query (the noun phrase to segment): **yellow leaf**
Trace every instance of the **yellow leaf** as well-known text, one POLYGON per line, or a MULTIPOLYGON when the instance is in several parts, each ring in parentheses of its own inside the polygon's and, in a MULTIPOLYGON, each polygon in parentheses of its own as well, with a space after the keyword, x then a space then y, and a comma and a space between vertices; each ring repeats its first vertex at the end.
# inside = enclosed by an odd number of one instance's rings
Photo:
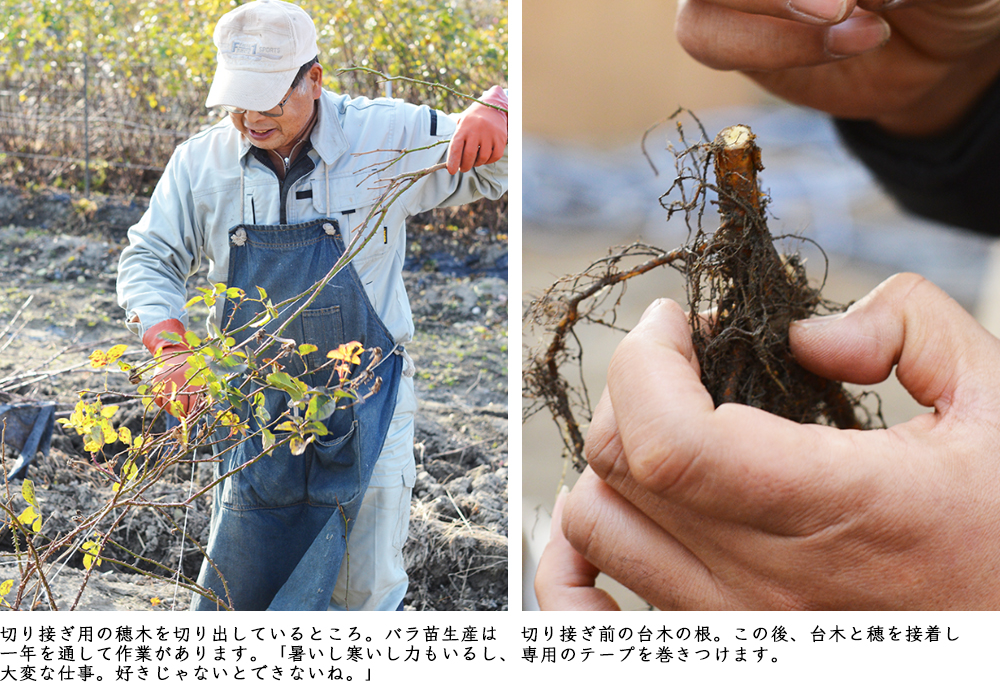
POLYGON ((134 478, 138 475, 138 469, 136 465, 133 461, 128 461, 122 469, 122 474, 125 480, 130 480, 134 478))
POLYGON ((160 605, 161 601, 161 599, 157 597, 152 597, 150 600, 152 606, 156 606, 160 605))
POLYGON ((339 360, 353 364, 360 364, 360 356, 364 349, 361 343, 357 341, 352 341, 341 345, 336 349, 327 354, 327 358, 339 360))
POLYGON ((110 418, 115 415, 119 408, 119 405, 109 405, 101 408, 100 415, 105 418, 110 418))
POLYGON ((91 368, 97 369, 106 366, 108 362, 107 356, 104 351, 97 349, 89 357, 90 364, 91 368))
POLYGON ((0 604, 4 604, 10 606, 4 597, 9 594, 12 589, 14 583, 13 579, 9 579, 0 584, 0 604))
POLYGON ((123 344, 119 344, 111 347, 107 352, 106 356, 108 363, 114 362, 118 360, 124 353, 127 349, 127 346, 123 344))
POLYGON ((123 426, 118 429, 118 438, 121 442, 127 446, 132 445, 132 439, 130 430, 126 427, 123 426))
POLYGON ((28 527, 34 532, 38 532, 41 527, 41 518, 34 507, 28 507, 18 516, 18 520, 23 526, 28 527))
POLYGON ((100 424, 101 430, 103 435, 104 443, 109 444, 116 442, 118 435, 116 431, 109 422, 103 420, 100 424))
POLYGON ((102 560, 98 555, 100 548, 100 544, 96 542, 88 540, 82 544, 81 549, 84 553, 83 562, 86 569, 90 570, 93 565, 101 566, 102 560))
POLYGON ((317 351, 318 347, 312 344, 301 344, 298 348, 298 352, 300 355, 304 355, 317 351))
POLYGON ((250 324, 250 327, 254 328, 258 328, 264 326, 273 319, 270 312, 266 312, 262 318, 250 324))
POLYGON ((29 479, 25 479, 22 484, 22 495, 28 504, 34 507, 39 507, 35 494, 33 482, 29 479))

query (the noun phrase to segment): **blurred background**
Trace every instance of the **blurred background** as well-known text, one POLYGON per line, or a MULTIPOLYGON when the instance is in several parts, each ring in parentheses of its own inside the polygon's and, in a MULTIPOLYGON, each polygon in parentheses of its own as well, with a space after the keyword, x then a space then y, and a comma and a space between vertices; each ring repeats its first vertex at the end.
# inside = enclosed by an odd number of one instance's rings
MULTIPOLYGON (((613 247, 639 240, 668 250, 682 244, 688 235, 682 219, 669 222, 657 199, 673 182, 673 158, 667 151, 668 138, 677 140, 673 122, 657 128, 646 144, 660 175, 655 174, 639 147, 644 131, 682 106, 696 113, 710 136, 736 122, 751 126, 763 151, 762 187, 771 195, 769 226, 774 234, 798 234, 817 240, 831 260, 825 296, 845 304, 862 297, 892 273, 917 271, 942 287, 995 333, 1000 329, 1000 302, 987 293, 1000 291, 999 260, 993 240, 903 214, 879 188, 865 168, 843 149, 827 117, 777 101, 738 73, 713 72, 687 56, 672 36, 676 1, 637 0, 615 4, 590 0, 535 0, 523 6, 523 88, 524 98, 523 301, 525 305, 561 276, 579 272, 613 247)), ((548 537, 551 508, 560 485, 572 486, 576 475, 561 456, 562 442, 546 411, 531 417, 523 429, 523 608, 537 608, 532 587, 535 565, 548 537)), ((664 296, 684 300, 681 276, 670 269, 631 280, 619 317, 620 326, 631 328, 652 299, 664 296)), ((605 369, 621 333, 586 328, 580 335, 585 352, 583 376, 595 401, 603 389, 605 369)), ((923 411, 892 378, 878 387, 888 425, 900 423, 923 411)), ((615 594, 623 608, 642 609, 649 606, 603 576, 598 584, 615 594)), ((804 249, 810 274, 819 281, 823 275, 823 257, 816 249, 804 249)), ((537 332, 526 326, 524 344, 531 349, 538 341, 537 332)), ((698 130, 683 118, 688 139, 697 139, 698 130)))

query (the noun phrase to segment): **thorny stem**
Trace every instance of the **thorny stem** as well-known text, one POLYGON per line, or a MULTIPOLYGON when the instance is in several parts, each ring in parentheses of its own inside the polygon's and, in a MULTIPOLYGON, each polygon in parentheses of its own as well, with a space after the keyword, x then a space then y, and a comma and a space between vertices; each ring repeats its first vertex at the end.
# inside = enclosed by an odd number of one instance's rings
MULTIPOLYGON (((73 603, 70 608, 71 611, 76 610, 91 575, 98 563, 96 558, 92 561, 86 571, 83 579, 73 603)), ((126 516, 129 510, 125 508, 111 524, 105 533, 102 534, 100 546, 97 552, 98 557, 102 553, 110 535, 126 516)))
POLYGON ((29 561, 21 574, 21 579, 13 605, 16 610, 21 603, 28 582, 26 578, 34 570, 48 597, 53 611, 57 610, 55 598, 44 572, 41 568, 43 560, 30 538, 29 532, 21 523, 15 515, 10 515, 12 526, 16 526, 15 531, 19 531, 25 535, 25 546, 33 561, 29 561))

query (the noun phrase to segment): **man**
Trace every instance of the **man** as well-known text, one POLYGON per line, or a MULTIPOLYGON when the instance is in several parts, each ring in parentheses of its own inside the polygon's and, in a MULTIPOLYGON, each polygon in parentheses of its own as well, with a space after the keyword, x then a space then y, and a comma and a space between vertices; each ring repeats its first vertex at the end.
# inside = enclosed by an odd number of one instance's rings
MULTIPOLYGON (((824 377, 863 384, 880 382, 893 370, 914 399, 935 411, 884 431, 852 432, 790 422, 738 404, 715 407, 700 382, 685 315, 674 302, 655 301, 616 351, 587 440, 589 467, 570 495, 562 495, 553 514, 553 536, 539 564, 535 590, 544 609, 609 609, 618 607, 593 581, 603 570, 663 609, 979 609, 1000 607, 1000 389, 1000 342, 935 286, 914 275, 896 275, 842 314, 791 324, 790 347, 803 366, 824 377)), ((833 114, 845 139, 907 208, 989 234, 1000 234, 994 205, 1000 135, 995 124, 1000 105, 1000 7, 990 2, 856 2, 849 0, 681 0, 677 25, 678 40, 694 57, 715 68, 740 69, 777 95, 833 114)))
MULTIPOLYGON (((383 359, 373 371, 381 390, 347 409, 339 409, 325 422, 329 432, 295 456, 286 445, 263 457, 260 433, 248 439, 225 438, 215 446, 223 481, 215 488, 208 555, 198 582, 236 609, 400 609, 407 585, 401 550, 406 537, 413 473, 413 370, 402 346, 413 335, 413 323, 401 274, 405 253, 405 217, 431 208, 502 196, 506 189, 506 115, 494 108, 475 103, 455 119, 398 101, 357 99, 323 90, 315 27, 304 10, 279 0, 255 0, 222 16, 213 34, 219 61, 206 106, 222 106, 230 117, 177 147, 142 219, 132 229, 119 266, 118 293, 130 326, 162 360, 153 381, 161 388, 160 402, 170 401, 184 413, 197 410, 199 397, 185 379, 187 347, 163 334, 185 332, 185 281, 207 258, 210 281, 253 292, 262 287, 274 303, 295 296, 322 279, 360 230, 378 198, 377 180, 447 162, 447 169, 424 177, 392 205, 376 237, 321 290, 316 300, 281 334, 318 347, 297 370, 315 370, 338 345, 358 340, 367 349, 378 348, 383 359), (378 177, 365 179, 373 162, 392 160, 403 149, 416 149, 378 177), (450 145, 431 146, 451 137, 450 145)), ((213 308, 209 321, 244 341, 251 334, 243 329, 261 307, 228 299, 213 308)), ((289 409, 284 393, 266 389, 264 406, 271 420, 289 409)), ((255 433, 270 423, 245 404, 239 413, 255 433)), ((303 377, 312 386, 328 385, 332 374, 328 366, 303 377)), ((495 87, 483 97, 492 104, 506 108, 506 93, 495 87)), ((215 601, 195 596, 192 609, 217 609, 215 601)), ((287 309, 264 329, 273 332, 290 318, 287 309)))

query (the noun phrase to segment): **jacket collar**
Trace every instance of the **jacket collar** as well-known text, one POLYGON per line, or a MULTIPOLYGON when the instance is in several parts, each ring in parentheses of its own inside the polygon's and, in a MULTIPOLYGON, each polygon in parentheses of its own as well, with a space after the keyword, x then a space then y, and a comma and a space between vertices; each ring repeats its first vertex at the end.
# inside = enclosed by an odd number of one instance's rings
MULTIPOLYGON (((338 116, 339 108, 336 103, 334 94, 324 89, 319 100, 319 110, 317 119, 310 136, 312 147, 326 164, 331 165, 349 149, 349 143, 338 116)), ((238 161, 243 163, 252 146, 248 139, 244 135, 239 135, 239 142, 238 161)))

